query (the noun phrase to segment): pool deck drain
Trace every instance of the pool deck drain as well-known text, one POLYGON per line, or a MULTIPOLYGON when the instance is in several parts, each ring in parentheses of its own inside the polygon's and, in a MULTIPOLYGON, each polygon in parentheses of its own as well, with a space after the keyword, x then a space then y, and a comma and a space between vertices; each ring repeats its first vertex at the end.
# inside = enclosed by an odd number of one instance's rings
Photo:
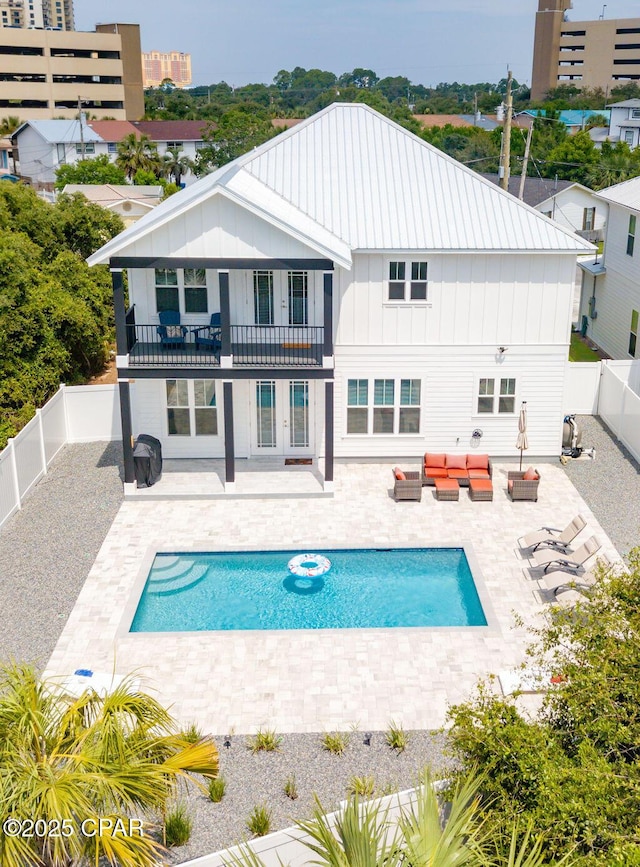
POLYGON ((348 728, 385 729, 391 718, 407 728, 436 728, 445 722, 448 705, 468 698, 478 678, 522 662, 528 637, 524 628, 514 626, 516 613, 528 624, 537 624, 544 609, 536 595, 537 584, 522 573, 527 563, 516 555, 516 538, 543 525, 563 526, 578 513, 585 515, 588 532, 603 539, 603 552, 617 561, 616 551, 559 465, 544 465, 539 502, 511 502, 505 493, 508 464, 494 466, 494 502, 473 503, 463 493, 458 504, 436 502, 428 488, 421 502, 394 502, 387 485, 388 464, 338 464, 334 499, 295 500, 123 502, 46 669, 62 677, 79 668, 122 673, 134 671, 184 723, 193 722, 214 734, 251 731, 264 724, 289 733, 348 728), (318 630, 264 632, 121 634, 123 612, 137 603, 140 567, 153 550, 287 547, 305 552, 334 547, 457 547, 463 540, 472 543, 495 615, 493 628, 318 630))

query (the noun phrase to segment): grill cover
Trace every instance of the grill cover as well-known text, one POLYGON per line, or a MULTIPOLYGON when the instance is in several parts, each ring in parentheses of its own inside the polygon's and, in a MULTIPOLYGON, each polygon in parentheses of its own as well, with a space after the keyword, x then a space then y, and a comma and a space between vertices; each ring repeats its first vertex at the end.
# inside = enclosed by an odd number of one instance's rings
POLYGON ((138 488, 150 487, 160 480, 162 473, 162 450, 160 441, 151 435, 141 434, 136 440, 133 453, 136 483, 138 488))

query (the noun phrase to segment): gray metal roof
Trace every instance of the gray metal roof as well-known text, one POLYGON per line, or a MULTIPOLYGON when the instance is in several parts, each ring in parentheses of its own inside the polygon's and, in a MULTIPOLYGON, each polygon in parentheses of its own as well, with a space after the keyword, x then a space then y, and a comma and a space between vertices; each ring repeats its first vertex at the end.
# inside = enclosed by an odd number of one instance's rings
MULTIPOLYGON (((527 177, 525 181, 524 196, 524 202, 532 207, 536 206, 561 191, 573 185, 572 181, 548 178, 527 177)), ((510 194, 517 197, 519 193, 519 188, 521 179, 519 175, 511 175, 509 176, 508 189, 510 194)), ((499 186, 499 177, 497 174, 481 173, 484 178, 499 186)))
POLYGON ((334 104, 178 193, 104 247, 88 260, 95 265, 167 222, 221 191, 257 210, 268 221, 275 212, 280 227, 288 227, 300 237, 321 239, 327 251, 335 250, 340 261, 349 250, 493 251, 578 252, 594 249, 588 243, 539 214, 535 210, 364 104, 334 104))
POLYGON ((83 140, 87 142, 100 142, 104 140, 84 122, 81 139, 79 121, 74 119, 47 119, 45 120, 32 120, 25 122, 12 136, 17 136, 24 127, 29 126, 33 129, 46 141, 51 144, 60 143, 79 143, 83 140))
POLYGON ((600 198, 615 204, 621 205, 635 211, 640 211, 640 177, 637 177, 599 191, 596 195, 600 198))

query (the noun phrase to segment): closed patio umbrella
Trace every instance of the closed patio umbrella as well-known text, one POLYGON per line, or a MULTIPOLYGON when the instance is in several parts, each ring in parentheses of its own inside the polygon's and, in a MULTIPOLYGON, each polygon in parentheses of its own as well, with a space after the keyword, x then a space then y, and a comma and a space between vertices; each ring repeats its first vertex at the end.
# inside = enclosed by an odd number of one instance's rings
POLYGON ((519 431, 517 439, 516 446, 520 451, 520 471, 522 468, 522 452, 528 448, 527 423, 527 418, 526 401, 523 401, 521 410, 519 415, 518 426, 518 431, 519 431))

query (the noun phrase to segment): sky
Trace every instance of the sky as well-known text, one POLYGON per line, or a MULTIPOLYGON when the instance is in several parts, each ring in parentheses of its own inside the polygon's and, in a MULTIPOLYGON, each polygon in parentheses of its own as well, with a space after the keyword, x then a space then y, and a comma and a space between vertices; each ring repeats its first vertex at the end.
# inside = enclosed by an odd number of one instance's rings
MULTIPOLYGON (((256 82, 271 83, 278 70, 297 67, 326 69, 339 75, 359 67, 371 69, 380 77, 404 75, 413 83, 434 86, 440 82, 498 82, 510 68, 518 82, 530 84, 534 22, 539 0, 151 0, 74 0, 76 29, 93 30, 97 22, 140 23, 143 50, 175 50, 192 54, 193 85, 225 81, 234 87, 256 82)), ((639 0, 609 0, 604 11, 606 18, 640 17, 639 0)), ((595 20, 603 13, 603 4, 594 0, 574 0, 570 20, 595 20)))

